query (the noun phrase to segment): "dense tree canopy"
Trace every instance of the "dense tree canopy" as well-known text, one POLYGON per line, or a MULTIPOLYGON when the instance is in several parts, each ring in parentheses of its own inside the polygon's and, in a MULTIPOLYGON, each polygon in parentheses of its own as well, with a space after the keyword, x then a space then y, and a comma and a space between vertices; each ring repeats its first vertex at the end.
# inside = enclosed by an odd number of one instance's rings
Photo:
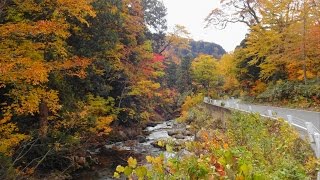
MULTIPOLYGON (((263 0, 222 0, 220 8, 213 10, 206 20, 208 24, 223 28, 230 23, 242 22, 248 25, 249 33, 239 46, 232 52, 228 54, 220 45, 209 42, 192 40, 189 32, 183 25, 176 25, 172 31, 167 32, 166 8, 161 0, 0 0, 0 179, 25 179, 44 176, 57 173, 64 174, 70 173, 97 162, 93 157, 97 152, 91 149, 101 149, 107 143, 139 138, 143 135, 142 129, 152 122, 176 118, 182 109, 182 119, 189 117, 189 110, 203 100, 204 95, 219 98, 230 96, 250 97, 256 100, 288 103, 289 101, 305 107, 319 107, 320 103, 319 85, 320 75, 320 5, 318 1, 285 0, 281 1, 263 0)), ((136 167, 137 163, 134 159, 130 159, 130 164, 136 167)), ((149 157, 150 162, 156 160, 149 157)))
MULTIPOLYGON (((238 48, 234 51, 233 60, 237 67, 237 74, 238 80, 242 89, 242 95, 247 95, 255 97, 266 91, 265 95, 268 94, 266 90, 271 91, 275 84, 279 84, 280 87, 283 82, 293 83, 298 82, 302 83, 306 86, 311 85, 317 88, 319 81, 319 55, 320 49, 316 42, 320 42, 319 29, 319 3, 316 1, 310 1, 306 0, 302 1, 298 0, 272 1, 267 0, 265 1, 221 1, 221 8, 213 10, 207 19, 208 25, 215 25, 220 27, 224 27, 229 23, 241 22, 245 23, 249 26, 250 30, 245 39, 238 48)), ((305 99, 307 106, 317 105, 319 96, 312 93, 309 95, 304 94, 302 90, 296 90, 294 101, 300 102, 298 99, 305 99)), ((269 100, 274 99, 270 97, 269 100)))

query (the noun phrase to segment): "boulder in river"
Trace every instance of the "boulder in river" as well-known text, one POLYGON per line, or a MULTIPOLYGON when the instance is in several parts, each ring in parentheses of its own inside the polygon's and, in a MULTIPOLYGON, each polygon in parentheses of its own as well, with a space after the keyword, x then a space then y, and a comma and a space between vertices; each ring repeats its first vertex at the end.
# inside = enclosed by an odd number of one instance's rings
POLYGON ((146 137, 142 136, 143 135, 139 135, 138 137, 137 135, 137 139, 139 143, 143 143, 147 142, 147 141, 146 137))
POLYGON ((184 139, 186 137, 182 134, 177 134, 173 136, 174 138, 179 139, 184 139))
POLYGON ((185 131, 183 131, 183 135, 186 136, 190 136, 195 135, 193 133, 187 130, 185 131))
POLYGON ((171 136, 178 135, 176 134, 180 134, 183 132, 179 130, 168 130, 168 135, 171 136))
POLYGON ((159 124, 161 123, 159 122, 154 122, 150 121, 146 123, 146 126, 150 127, 154 127, 159 124))

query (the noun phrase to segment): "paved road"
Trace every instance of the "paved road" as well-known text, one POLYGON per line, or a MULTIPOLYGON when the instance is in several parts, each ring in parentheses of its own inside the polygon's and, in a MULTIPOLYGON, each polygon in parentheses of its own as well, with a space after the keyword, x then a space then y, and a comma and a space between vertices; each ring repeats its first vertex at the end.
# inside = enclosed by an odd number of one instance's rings
MULTIPOLYGON (((268 109, 269 110, 271 110, 273 115, 276 117, 280 117, 286 119, 284 120, 288 120, 287 115, 291 115, 293 117, 293 121, 294 123, 302 126, 305 127, 305 122, 311 122, 316 128, 320 130, 320 112, 308 111, 296 109, 283 108, 277 107, 259 105, 247 104, 239 102, 239 108, 243 110, 250 111, 249 106, 251 106, 252 112, 257 112, 261 114, 268 115, 269 115, 268 109)), ((237 107, 236 102, 237 104, 238 100, 226 100, 228 101, 224 101, 226 105, 228 102, 231 107, 235 108, 237 107)))

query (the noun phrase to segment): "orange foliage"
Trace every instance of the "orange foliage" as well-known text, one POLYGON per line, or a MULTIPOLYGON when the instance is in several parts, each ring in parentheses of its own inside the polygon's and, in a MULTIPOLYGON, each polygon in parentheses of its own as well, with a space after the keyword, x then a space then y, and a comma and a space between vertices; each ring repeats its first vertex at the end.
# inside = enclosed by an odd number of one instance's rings
POLYGON ((259 80, 257 81, 256 81, 254 86, 252 87, 251 92, 253 95, 258 95, 265 91, 267 87, 267 84, 259 80))
POLYGON ((11 116, 31 115, 33 116, 39 113, 40 102, 44 102, 48 108, 51 114, 56 114, 61 107, 59 101, 58 92, 49 88, 47 85, 49 75, 54 72, 60 71, 70 75, 81 77, 85 77, 85 69, 90 63, 89 59, 77 57, 70 57, 65 41, 70 35, 70 25, 66 21, 66 17, 73 17, 83 23, 88 23, 84 20, 88 16, 96 16, 88 0, 58 0, 55 4, 51 1, 47 1, 40 3, 30 0, 20 1, 22 0, 12 1, 13 10, 20 14, 27 13, 35 14, 43 12, 52 12, 52 14, 47 16, 43 15, 42 20, 35 21, 26 18, 22 20, 9 18, 8 22, 0 25, 0 37, 1 41, 0 48, 0 88, 10 85, 10 91, 6 94, 12 100, 10 103, 4 102, 2 112, 3 116, 0 122, 0 152, 10 153, 12 148, 20 143, 27 136, 17 133, 18 129, 16 125, 10 122, 11 116), (48 52, 54 54, 54 57, 47 56, 48 52))

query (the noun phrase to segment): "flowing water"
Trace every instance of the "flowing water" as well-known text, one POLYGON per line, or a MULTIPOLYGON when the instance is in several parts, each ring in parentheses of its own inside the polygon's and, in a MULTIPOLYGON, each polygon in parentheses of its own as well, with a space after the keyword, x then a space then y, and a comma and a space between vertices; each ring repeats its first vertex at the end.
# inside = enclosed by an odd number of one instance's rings
MULTIPOLYGON (((160 154, 160 153, 164 153, 165 157, 172 157, 177 154, 165 152, 160 148, 155 145, 160 140, 166 140, 170 139, 170 141, 175 142, 179 141, 180 142, 191 141, 195 140, 193 134, 188 130, 188 126, 181 124, 175 122, 175 120, 171 120, 160 123, 155 126, 149 126, 144 130, 147 135, 145 138, 138 140, 130 140, 122 142, 119 142, 112 144, 105 145, 103 154, 104 154, 106 159, 102 166, 106 166, 103 168, 101 168, 92 172, 84 172, 73 177, 74 179, 85 180, 107 180, 111 179, 116 166, 120 164, 125 164, 127 157, 131 156, 137 158, 142 163, 146 162, 144 160, 146 155, 156 156, 160 154)), ((180 153, 185 152, 183 149, 180 153)))

